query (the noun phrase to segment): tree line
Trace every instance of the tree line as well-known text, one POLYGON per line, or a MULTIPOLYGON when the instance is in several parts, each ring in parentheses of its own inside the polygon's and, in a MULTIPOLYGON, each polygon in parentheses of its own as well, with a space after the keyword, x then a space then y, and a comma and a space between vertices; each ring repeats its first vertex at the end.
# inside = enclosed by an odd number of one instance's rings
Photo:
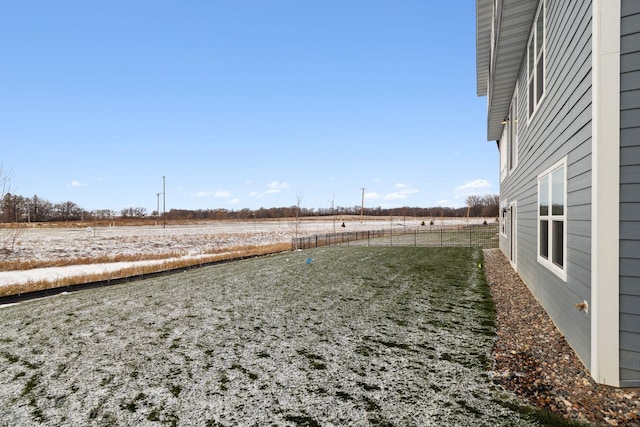
POLYGON ((124 209, 119 212, 107 209, 103 209, 88 211, 71 201, 67 201, 58 203, 53 203, 36 195, 30 198, 6 192, 0 201, 0 222, 6 223, 23 222, 55 222, 78 221, 90 219, 111 219, 119 217, 127 217, 142 218, 147 215, 145 208, 130 208, 124 209))
MULTIPOLYGON (((353 206, 349 207, 305 208, 298 205, 283 207, 232 210, 224 209, 172 209, 165 213, 168 220, 232 220, 271 219, 299 217, 344 215, 349 216, 363 214, 367 216, 386 216, 427 218, 448 217, 499 217, 499 195, 487 195, 485 196, 469 196, 465 207, 408 207, 393 208, 353 206)), ((138 207, 131 207, 115 211, 108 209, 88 211, 71 201, 53 203, 36 195, 28 197, 6 193, 0 201, 0 222, 6 223, 21 222, 60 222, 96 219, 100 220, 121 218, 136 219, 161 217, 162 212, 153 211, 149 214, 146 208, 138 207)))

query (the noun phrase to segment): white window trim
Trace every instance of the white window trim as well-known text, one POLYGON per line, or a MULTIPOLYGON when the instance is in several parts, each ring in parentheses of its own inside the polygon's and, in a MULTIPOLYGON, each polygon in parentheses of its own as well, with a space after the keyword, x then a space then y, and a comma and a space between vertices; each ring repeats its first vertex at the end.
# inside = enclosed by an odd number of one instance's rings
MULTIPOLYGON (((567 189, 568 185, 567 166, 567 159, 566 157, 538 175, 537 180, 537 235, 536 252, 538 262, 547 268, 564 281, 567 282, 567 233, 568 227, 567 214, 568 208, 567 189), (553 205, 549 202, 549 215, 542 218, 548 218, 549 222, 548 232, 549 258, 545 258, 540 255, 540 224, 541 220, 540 209, 540 181, 545 177, 551 177, 552 172, 556 171, 561 168, 564 168, 564 204, 563 215, 551 215, 553 205), (563 221, 563 267, 561 268, 553 263, 553 244, 552 223, 554 218, 563 221)), ((552 199, 552 187, 549 190, 549 198, 552 199)), ((550 188, 552 181, 550 179, 550 188)))
POLYGON ((502 133, 501 138, 498 142, 499 146, 500 164, 500 181, 501 183, 505 180, 508 175, 507 150, 507 127, 503 125, 503 129, 502 133))
POLYGON ((507 201, 503 201, 500 206, 500 235, 505 238, 509 237, 508 236, 506 230, 506 214, 508 207, 507 201))
POLYGON ((514 94, 511 103, 509 111, 510 116, 508 119, 509 122, 508 125, 513 128, 513 132, 509 132, 509 146, 512 152, 508 154, 512 157, 511 167, 508 172, 510 174, 517 168, 518 164, 518 119, 519 115, 518 110, 518 84, 516 81, 516 86, 514 94), (511 139, 511 135, 513 135, 513 142, 511 139), (515 117, 512 115, 515 111, 515 117))
POLYGON ((517 205, 517 200, 509 203, 510 219, 511 222, 510 227, 512 232, 509 238, 513 241, 509 243, 511 244, 513 249, 512 260, 510 259, 511 264, 513 268, 517 271, 518 248, 517 227, 518 226, 517 219, 517 214, 518 210, 517 205), (515 212, 515 215, 512 214, 515 212))
MULTIPOLYGON (((527 102, 526 106, 527 110, 527 125, 529 125, 536 115, 540 106, 544 101, 547 91, 547 65, 549 61, 546 42, 547 38, 547 27, 546 0, 542 0, 539 5, 534 18, 527 44, 527 54, 526 52, 527 62, 526 67, 527 73, 527 102), (540 99, 537 103, 534 103, 533 111, 529 111, 530 102, 529 97, 529 82, 530 78, 529 69, 530 69, 529 62, 529 56, 528 52, 529 46, 536 31, 537 20, 540 13, 543 13, 543 30, 544 34, 542 42, 542 52, 544 52, 543 69, 543 86, 544 90, 540 99)), ((534 65, 534 71, 536 68, 534 63, 534 65)))

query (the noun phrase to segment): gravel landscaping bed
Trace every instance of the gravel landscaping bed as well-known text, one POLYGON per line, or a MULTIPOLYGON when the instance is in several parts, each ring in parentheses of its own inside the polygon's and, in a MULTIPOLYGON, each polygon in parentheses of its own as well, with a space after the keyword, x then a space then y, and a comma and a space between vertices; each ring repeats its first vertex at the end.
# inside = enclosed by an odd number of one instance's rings
POLYGON ((486 277, 496 304, 497 318, 497 340, 493 348, 494 381, 506 389, 512 391, 530 403, 566 417, 606 426, 640 426, 640 396, 636 390, 623 390, 596 384, 573 351, 500 250, 484 250, 486 277))

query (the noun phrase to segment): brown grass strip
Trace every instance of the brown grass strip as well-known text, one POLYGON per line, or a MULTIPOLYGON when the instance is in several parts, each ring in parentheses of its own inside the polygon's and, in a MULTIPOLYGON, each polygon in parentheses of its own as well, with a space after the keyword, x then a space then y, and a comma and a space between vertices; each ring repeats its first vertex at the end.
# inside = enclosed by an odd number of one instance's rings
POLYGON ((90 257, 71 258, 50 260, 27 260, 5 261, 0 261, 0 271, 23 271, 38 268, 61 267, 76 265, 83 265, 107 263, 118 262, 129 262, 166 259, 175 258, 186 255, 184 253, 176 252, 168 252, 170 253, 150 254, 121 254, 90 257))
MULTIPOLYGON (((5 285, 0 287, 0 297, 22 294, 32 292, 95 282, 128 278, 133 278, 144 275, 177 269, 194 267, 214 262, 223 261, 288 251, 290 247, 289 242, 259 246, 249 245, 231 248, 227 250, 216 250, 205 257, 201 256, 196 259, 170 259, 164 262, 152 265, 127 267, 117 271, 94 274, 77 275, 50 280, 32 281, 22 284, 5 285)), ((150 260, 146 259, 137 259, 135 261, 150 260)))

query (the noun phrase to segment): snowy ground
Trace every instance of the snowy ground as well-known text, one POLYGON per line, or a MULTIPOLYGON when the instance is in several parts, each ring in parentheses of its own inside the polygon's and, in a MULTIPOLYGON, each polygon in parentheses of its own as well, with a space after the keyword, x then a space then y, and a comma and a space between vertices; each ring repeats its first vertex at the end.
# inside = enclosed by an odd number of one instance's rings
MULTIPOLYGON (((224 250, 249 245, 265 245, 275 243, 290 242, 296 235, 296 226, 294 220, 279 220, 261 221, 212 221, 201 225, 169 226, 165 228, 152 226, 68 228, 39 228, 35 225, 24 229, 14 250, 8 260, 48 260, 69 259, 124 255, 141 255, 172 254, 185 257, 196 257, 214 250, 224 250)), ((117 271, 129 267, 164 262, 160 261, 140 261, 132 262, 42 268, 20 271, 0 271, 0 286, 47 280, 53 280, 67 277, 117 271)), ((299 236, 338 232, 413 227, 421 227, 422 220, 428 225, 431 218, 411 218, 395 217, 360 222, 359 218, 349 218, 344 221, 345 227, 340 227, 343 221, 339 218, 307 219, 300 221, 297 230, 299 236)), ((433 228, 481 223, 485 220, 480 218, 464 219, 445 219, 433 218, 433 228)))
POLYGON ((333 247, 284 254, 205 268, 138 282, 41 299, 0 309, 0 425, 170 425, 229 426, 235 425, 326 426, 535 425, 514 411, 514 401, 493 387, 487 368, 494 336, 492 311, 487 306, 488 292, 477 267, 481 251, 467 249, 333 247))

